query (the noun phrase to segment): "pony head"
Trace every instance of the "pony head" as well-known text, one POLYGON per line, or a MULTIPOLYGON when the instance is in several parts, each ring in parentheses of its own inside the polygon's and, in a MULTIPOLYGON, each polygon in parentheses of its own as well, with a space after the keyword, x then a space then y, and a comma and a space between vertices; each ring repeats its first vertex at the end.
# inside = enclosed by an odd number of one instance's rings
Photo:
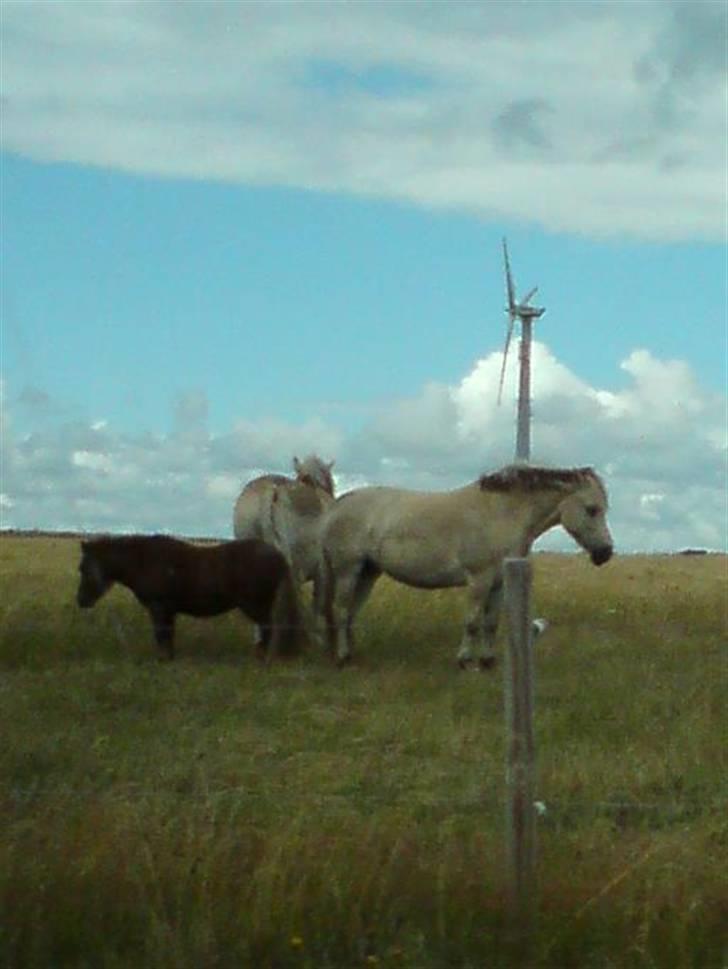
POLYGON ((333 497, 334 489, 334 483, 331 471, 335 461, 325 462, 316 455, 310 455, 300 462, 297 456, 293 458, 293 466, 298 481, 320 488, 333 497))
POLYGON ((590 468, 576 469, 574 484, 559 505, 560 523, 582 548, 589 552, 592 563, 598 566, 608 561, 613 553, 613 542, 607 523, 606 515, 608 506, 606 490, 599 476, 590 468))
POLYGON ((113 580, 107 577, 99 557, 97 543, 90 541, 81 541, 81 547, 82 555, 79 567, 80 579, 77 594, 77 603, 82 609, 91 607, 106 593, 113 583, 113 580))
POLYGON ((557 469, 524 465, 510 465, 500 471, 481 476, 479 484, 482 489, 496 492, 530 494, 544 493, 550 496, 548 516, 539 533, 560 523, 580 546, 589 552, 592 562, 596 565, 602 565, 610 559, 613 553, 613 544, 606 520, 608 502, 606 490, 603 483, 592 467, 557 469), (551 505, 555 498, 556 506, 551 505))

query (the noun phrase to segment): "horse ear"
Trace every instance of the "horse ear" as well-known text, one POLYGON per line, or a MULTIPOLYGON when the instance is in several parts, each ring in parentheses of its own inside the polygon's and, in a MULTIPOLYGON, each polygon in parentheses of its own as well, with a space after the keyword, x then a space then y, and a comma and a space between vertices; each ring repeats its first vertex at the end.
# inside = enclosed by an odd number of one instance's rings
POLYGON ((335 460, 332 460, 326 465, 329 471, 333 468, 335 464, 335 460))
POLYGON ((299 460, 297 456, 294 456, 293 461, 293 466, 296 473, 299 473, 301 469, 301 465, 299 460))

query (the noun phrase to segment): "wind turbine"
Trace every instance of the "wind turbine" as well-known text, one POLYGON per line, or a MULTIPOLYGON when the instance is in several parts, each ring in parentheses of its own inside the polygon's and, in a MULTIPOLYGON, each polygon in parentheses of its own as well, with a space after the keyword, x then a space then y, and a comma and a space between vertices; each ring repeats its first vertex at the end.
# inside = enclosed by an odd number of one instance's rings
POLYGON ((506 239, 503 237, 503 249, 506 284, 508 320, 498 392, 498 405, 501 402, 507 358, 516 320, 520 322, 521 328, 518 403, 517 436, 515 458, 517 462, 527 463, 530 459, 530 374, 532 327, 533 321, 541 316, 545 311, 545 307, 530 306, 530 301, 537 292, 537 287, 533 287, 523 299, 518 302, 510 266, 506 239))

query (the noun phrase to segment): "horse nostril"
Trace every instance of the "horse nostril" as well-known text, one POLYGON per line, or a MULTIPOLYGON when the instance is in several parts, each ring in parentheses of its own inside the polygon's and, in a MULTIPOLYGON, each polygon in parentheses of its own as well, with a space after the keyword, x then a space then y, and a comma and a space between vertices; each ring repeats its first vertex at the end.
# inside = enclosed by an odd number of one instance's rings
POLYGON ((610 560, 613 553, 613 549, 612 546, 602 546, 591 551, 591 559, 594 565, 600 566, 610 560))

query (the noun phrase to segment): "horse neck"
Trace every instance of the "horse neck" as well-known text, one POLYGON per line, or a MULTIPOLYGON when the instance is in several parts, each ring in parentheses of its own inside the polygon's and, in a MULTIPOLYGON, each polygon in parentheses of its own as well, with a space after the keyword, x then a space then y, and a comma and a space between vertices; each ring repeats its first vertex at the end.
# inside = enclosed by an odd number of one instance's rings
POLYGON ((503 503, 504 514, 516 527, 518 551, 520 555, 527 555, 531 547, 538 537, 560 522, 559 506, 564 496, 562 491, 552 487, 532 492, 519 491, 494 493, 493 497, 503 503))
POLYGON ((135 571, 134 564, 135 556, 129 554, 128 546, 124 546, 122 539, 118 541, 110 541, 100 549, 100 560, 105 574, 108 579, 129 586, 135 571))
POLYGON ((531 500, 530 514, 528 520, 528 531, 527 542, 529 550, 536 539, 553 527, 559 524, 561 515, 560 506, 564 496, 563 490, 556 487, 548 487, 537 492, 528 494, 526 498, 531 500))
POLYGON ((319 485, 315 485, 315 490, 320 503, 324 508, 334 503, 336 499, 332 493, 328 489, 324 488, 319 485))
POLYGON ((330 490, 324 482, 317 477, 309 473, 302 473, 293 479, 294 483, 313 488, 316 494, 323 500, 329 499, 333 500, 333 488, 330 490))
POLYGON ((297 513, 317 517, 335 500, 329 491, 311 479, 298 478, 294 480, 288 496, 291 501, 293 507, 297 513))

